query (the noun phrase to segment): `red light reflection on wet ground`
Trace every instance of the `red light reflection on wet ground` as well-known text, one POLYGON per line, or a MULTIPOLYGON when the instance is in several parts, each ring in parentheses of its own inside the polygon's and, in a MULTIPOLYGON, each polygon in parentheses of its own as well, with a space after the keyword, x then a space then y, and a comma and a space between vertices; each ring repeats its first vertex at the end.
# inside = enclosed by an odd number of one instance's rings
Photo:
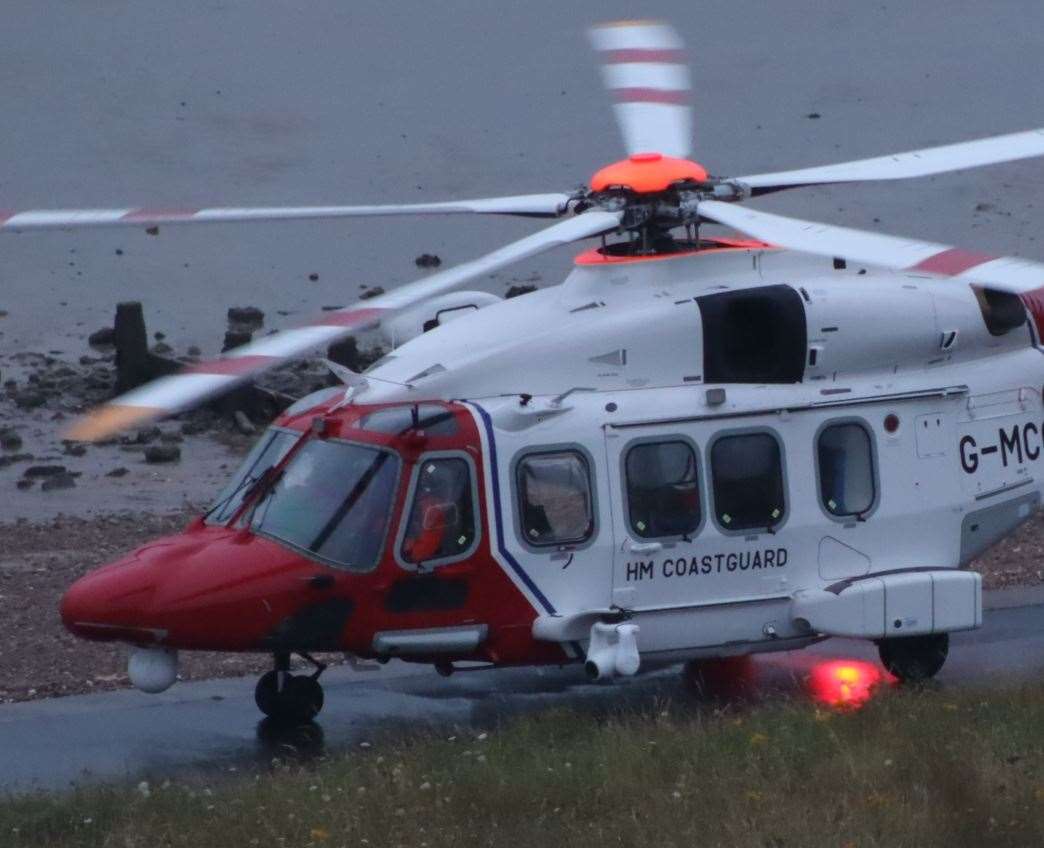
POLYGON ((891 685, 891 677, 877 665, 869 662, 847 658, 825 660, 814 664, 809 672, 808 681, 808 690, 814 700, 833 707, 850 708, 859 708, 868 701, 879 687, 891 685))

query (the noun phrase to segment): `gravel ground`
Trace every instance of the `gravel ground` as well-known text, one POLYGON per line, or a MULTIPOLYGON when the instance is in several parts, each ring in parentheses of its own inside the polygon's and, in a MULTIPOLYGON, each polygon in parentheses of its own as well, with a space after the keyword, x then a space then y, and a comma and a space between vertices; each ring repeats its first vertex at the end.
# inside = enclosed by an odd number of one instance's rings
MULTIPOLYGON (((90 518, 63 517, 44 523, 17 522, 0 525, 3 550, 0 554, 0 667, 5 671, 0 684, 0 703, 125 687, 129 685, 126 676, 126 646, 77 640, 64 630, 57 615, 61 593, 74 580, 94 566, 110 561, 129 549, 157 536, 178 531, 193 517, 193 510, 164 515, 124 514, 90 518)), ((1044 513, 1040 513, 1010 538, 995 547, 973 565, 984 574, 987 588, 1044 584, 1044 513)), ((181 668, 184 680, 257 674, 270 667, 267 655, 185 652, 181 668)))
MULTIPOLYGON (((66 586, 91 568, 113 559, 150 538, 179 531, 193 515, 189 512, 168 515, 126 514, 87 519, 62 517, 43 524, 20 522, 0 526, 0 537, 5 541, 0 560, 0 667, 5 670, 0 686, 0 701, 23 700, 129 686, 126 676, 126 647, 118 644, 86 642, 75 638, 63 629, 58 614, 59 599, 66 586)), ((253 673, 266 667, 270 662, 266 656, 194 653, 185 655, 181 674, 188 680, 253 673)))

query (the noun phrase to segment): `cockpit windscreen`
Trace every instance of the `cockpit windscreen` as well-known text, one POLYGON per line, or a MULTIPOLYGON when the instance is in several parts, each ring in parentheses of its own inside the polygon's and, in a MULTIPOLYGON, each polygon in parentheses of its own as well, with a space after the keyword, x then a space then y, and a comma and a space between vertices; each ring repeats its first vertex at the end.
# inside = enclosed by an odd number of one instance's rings
POLYGON ((288 463, 283 473, 256 506, 251 523, 255 531, 312 554, 335 565, 355 571, 365 571, 375 567, 386 535, 401 462, 396 454, 386 449, 334 440, 312 439, 303 445, 288 463))

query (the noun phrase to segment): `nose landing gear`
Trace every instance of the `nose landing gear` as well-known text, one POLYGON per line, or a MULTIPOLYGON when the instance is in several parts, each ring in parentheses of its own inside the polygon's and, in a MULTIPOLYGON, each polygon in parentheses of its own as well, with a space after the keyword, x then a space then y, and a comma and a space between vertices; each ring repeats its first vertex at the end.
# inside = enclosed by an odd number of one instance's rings
POLYGON ((318 679, 326 667, 306 653, 299 653, 302 657, 314 665, 316 670, 310 675, 294 675, 289 672, 290 653, 277 653, 275 657, 275 668, 260 678, 255 689, 255 702, 262 713, 276 721, 297 722, 309 722, 318 715, 324 705, 324 693, 318 679))

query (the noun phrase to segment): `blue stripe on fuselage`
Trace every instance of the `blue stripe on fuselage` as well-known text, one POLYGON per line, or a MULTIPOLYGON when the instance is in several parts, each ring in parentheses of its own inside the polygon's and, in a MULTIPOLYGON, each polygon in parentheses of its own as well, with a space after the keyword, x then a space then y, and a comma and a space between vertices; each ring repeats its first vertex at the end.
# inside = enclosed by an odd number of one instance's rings
POLYGON ((479 414, 485 428, 489 450, 489 469, 492 486, 494 515, 496 525, 497 549, 531 593, 539 602, 547 613, 552 615, 557 614, 554 607, 532 579, 506 548, 504 542, 504 532, 499 484, 498 463, 494 432, 490 416, 482 407, 473 402, 469 402, 479 414))

